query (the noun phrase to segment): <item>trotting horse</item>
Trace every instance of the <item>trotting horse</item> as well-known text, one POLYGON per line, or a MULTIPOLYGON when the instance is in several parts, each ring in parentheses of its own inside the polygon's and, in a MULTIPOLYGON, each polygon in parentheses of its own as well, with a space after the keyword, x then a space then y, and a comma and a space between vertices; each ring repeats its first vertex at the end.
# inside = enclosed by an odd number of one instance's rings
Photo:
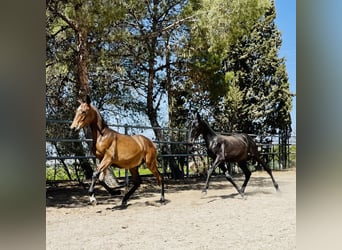
POLYGON ((253 159, 263 166, 264 170, 269 174, 273 182, 274 187, 278 192, 279 188, 272 174, 272 170, 261 160, 256 144, 251 137, 246 134, 235 134, 227 136, 216 134, 206 121, 204 121, 198 113, 193 115, 191 121, 190 136, 189 140, 191 144, 201 133, 206 144, 208 155, 214 161, 209 168, 205 186, 202 192, 206 193, 209 187, 210 176, 218 165, 225 174, 226 178, 236 189, 243 198, 244 192, 251 175, 251 172, 248 168, 247 161, 253 159), (245 176, 244 183, 240 189, 231 176, 225 165, 226 162, 237 163, 242 170, 245 176))
POLYGON ((157 154, 155 146, 151 140, 142 135, 134 135, 132 136, 121 134, 109 128, 102 118, 97 108, 92 105, 89 96, 87 96, 86 101, 79 101, 80 103, 72 123, 70 129, 77 131, 89 124, 92 132, 93 146, 93 152, 100 161, 100 162, 93 174, 91 185, 89 189, 90 198, 90 202, 96 202, 96 199, 94 195, 94 187, 97 179, 105 174, 107 168, 112 165, 124 169, 129 169, 133 180, 133 185, 129 191, 123 197, 121 206, 124 207, 127 205, 127 201, 130 197, 141 184, 141 180, 138 171, 138 167, 144 162, 156 178, 159 185, 161 185, 161 196, 160 201, 165 202, 164 193, 164 183, 162 175, 159 172, 157 168, 157 154))

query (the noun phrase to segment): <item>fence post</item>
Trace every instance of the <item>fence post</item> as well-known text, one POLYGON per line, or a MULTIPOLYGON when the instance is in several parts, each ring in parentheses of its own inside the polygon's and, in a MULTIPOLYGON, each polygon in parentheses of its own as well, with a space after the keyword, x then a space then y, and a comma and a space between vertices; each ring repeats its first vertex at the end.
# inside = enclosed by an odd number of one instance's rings
POLYGON ((186 177, 189 177, 189 146, 188 142, 189 130, 187 129, 185 133, 186 149, 186 166, 187 170, 186 173, 186 177))

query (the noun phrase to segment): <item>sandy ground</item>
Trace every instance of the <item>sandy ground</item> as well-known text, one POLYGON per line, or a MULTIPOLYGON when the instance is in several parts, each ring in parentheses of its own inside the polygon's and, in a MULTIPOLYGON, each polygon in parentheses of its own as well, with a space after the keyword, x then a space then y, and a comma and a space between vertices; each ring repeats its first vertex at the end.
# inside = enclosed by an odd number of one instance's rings
MULTIPOLYGON (((88 205, 88 197, 85 189, 74 183, 47 185, 46 202, 46 249, 168 249, 264 249, 296 249, 296 174, 295 170, 273 172, 282 192, 276 192, 269 177, 266 172, 254 172, 246 189, 246 195, 243 199, 224 177, 213 177, 207 196, 201 193, 205 180, 193 178, 181 181, 167 180, 165 196, 167 200, 166 205, 161 205, 157 202, 160 198, 159 189, 154 179, 144 180, 144 184, 140 187, 128 202, 129 206, 124 211, 116 208, 120 203, 121 196, 111 196, 97 184, 96 195, 98 203, 96 206, 88 205)), ((234 178, 240 186, 243 181, 241 175, 234 178)))

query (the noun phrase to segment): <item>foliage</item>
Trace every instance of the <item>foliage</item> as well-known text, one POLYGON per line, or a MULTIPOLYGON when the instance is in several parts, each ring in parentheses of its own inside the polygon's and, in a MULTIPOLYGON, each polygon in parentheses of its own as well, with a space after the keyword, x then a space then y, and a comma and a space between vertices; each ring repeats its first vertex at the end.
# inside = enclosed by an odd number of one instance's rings
MULTIPOLYGON (((289 131, 291 102, 291 98, 284 60, 277 55, 281 42, 280 34, 274 24, 275 13, 273 1, 265 0, 234 0, 230 1, 218 0, 158 0, 148 1, 96 0, 92 1, 68 0, 47 0, 46 5, 46 115, 48 119, 71 120, 78 99, 88 93, 105 118, 120 124, 146 124, 155 127, 168 126, 174 128, 185 128, 189 111, 194 108, 204 109, 216 116, 217 128, 228 131, 237 130, 256 133, 260 132, 289 131)), ((63 155, 72 152, 80 154, 87 149, 87 145, 69 146, 62 143, 54 145, 63 155)), ((50 138, 59 137, 66 138, 70 137, 66 127, 47 127, 46 137, 50 138)), ((154 130, 156 138, 162 140, 164 136, 158 128, 154 130)), ((169 147, 168 153, 179 150, 169 147)))
POLYGON ((265 14, 252 28, 250 33, 241 37, 235 44, 231 45, 225 61, 225 67, 226 77, 230 84, 229 90, 220 104, 221 109, 216 112, 219 121, 221 119, 225 121, 217 126, 226 131, 242 131, 248 133, 262 134, 275 133, 287 130, 288 134, 290 132, 291 120, 290 116, 292 95, 289 90, 288 76, 287 76, 284 59, 278 57, 278 52, 281 45, 281 38, 280 33, 276 28, 274 21, 276 15, 274 5, 272 5, 265 13, 265 14))
POLYGON ((225 79, 225 73, 222 69, 223 62, 226 58, 231 45, 235 43, 238 38, 250 32, 250 29, 264 12, 265 8, 270 5, 268 0, 239 1, 235 0, 231 1, 218 0, 214 1, 205 0, 199 1, 189 1, 189 5, 187 6, 186 13, 192 13, 196 21, 189 23, 190 29, 190 38, 188 42, 188 54, 190 58, 189 66, 189 77, 194 85, 199 85, 204 95, 198 99, 209 98, 209 104, 216 106, 219 100, 228 90, 228 85, 225 79))

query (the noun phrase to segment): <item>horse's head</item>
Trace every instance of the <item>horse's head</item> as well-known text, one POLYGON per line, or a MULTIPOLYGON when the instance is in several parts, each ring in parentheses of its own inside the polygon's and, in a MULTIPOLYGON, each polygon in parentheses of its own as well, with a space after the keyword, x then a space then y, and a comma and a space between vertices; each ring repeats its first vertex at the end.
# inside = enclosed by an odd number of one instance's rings
POLYGON ((76 113, 72 123, 70 127, 71 130, 76 131, 77 131, 86 126, 90 124, 94 119, 94 113, 90 103, 90 98, 88 95, 86 101, 81 101, 79 100, 80 105, 79 106, 76 110, 76 113))
POLYGON ((195 113, 197 114, 193 114, 190 119, 190 125, 189 123, 190 129, 188 142, 190 143, 193 143, 198 137, 202 132, 201 122, 202 122, 201 118, 199 114, 200 113, 195 113))

